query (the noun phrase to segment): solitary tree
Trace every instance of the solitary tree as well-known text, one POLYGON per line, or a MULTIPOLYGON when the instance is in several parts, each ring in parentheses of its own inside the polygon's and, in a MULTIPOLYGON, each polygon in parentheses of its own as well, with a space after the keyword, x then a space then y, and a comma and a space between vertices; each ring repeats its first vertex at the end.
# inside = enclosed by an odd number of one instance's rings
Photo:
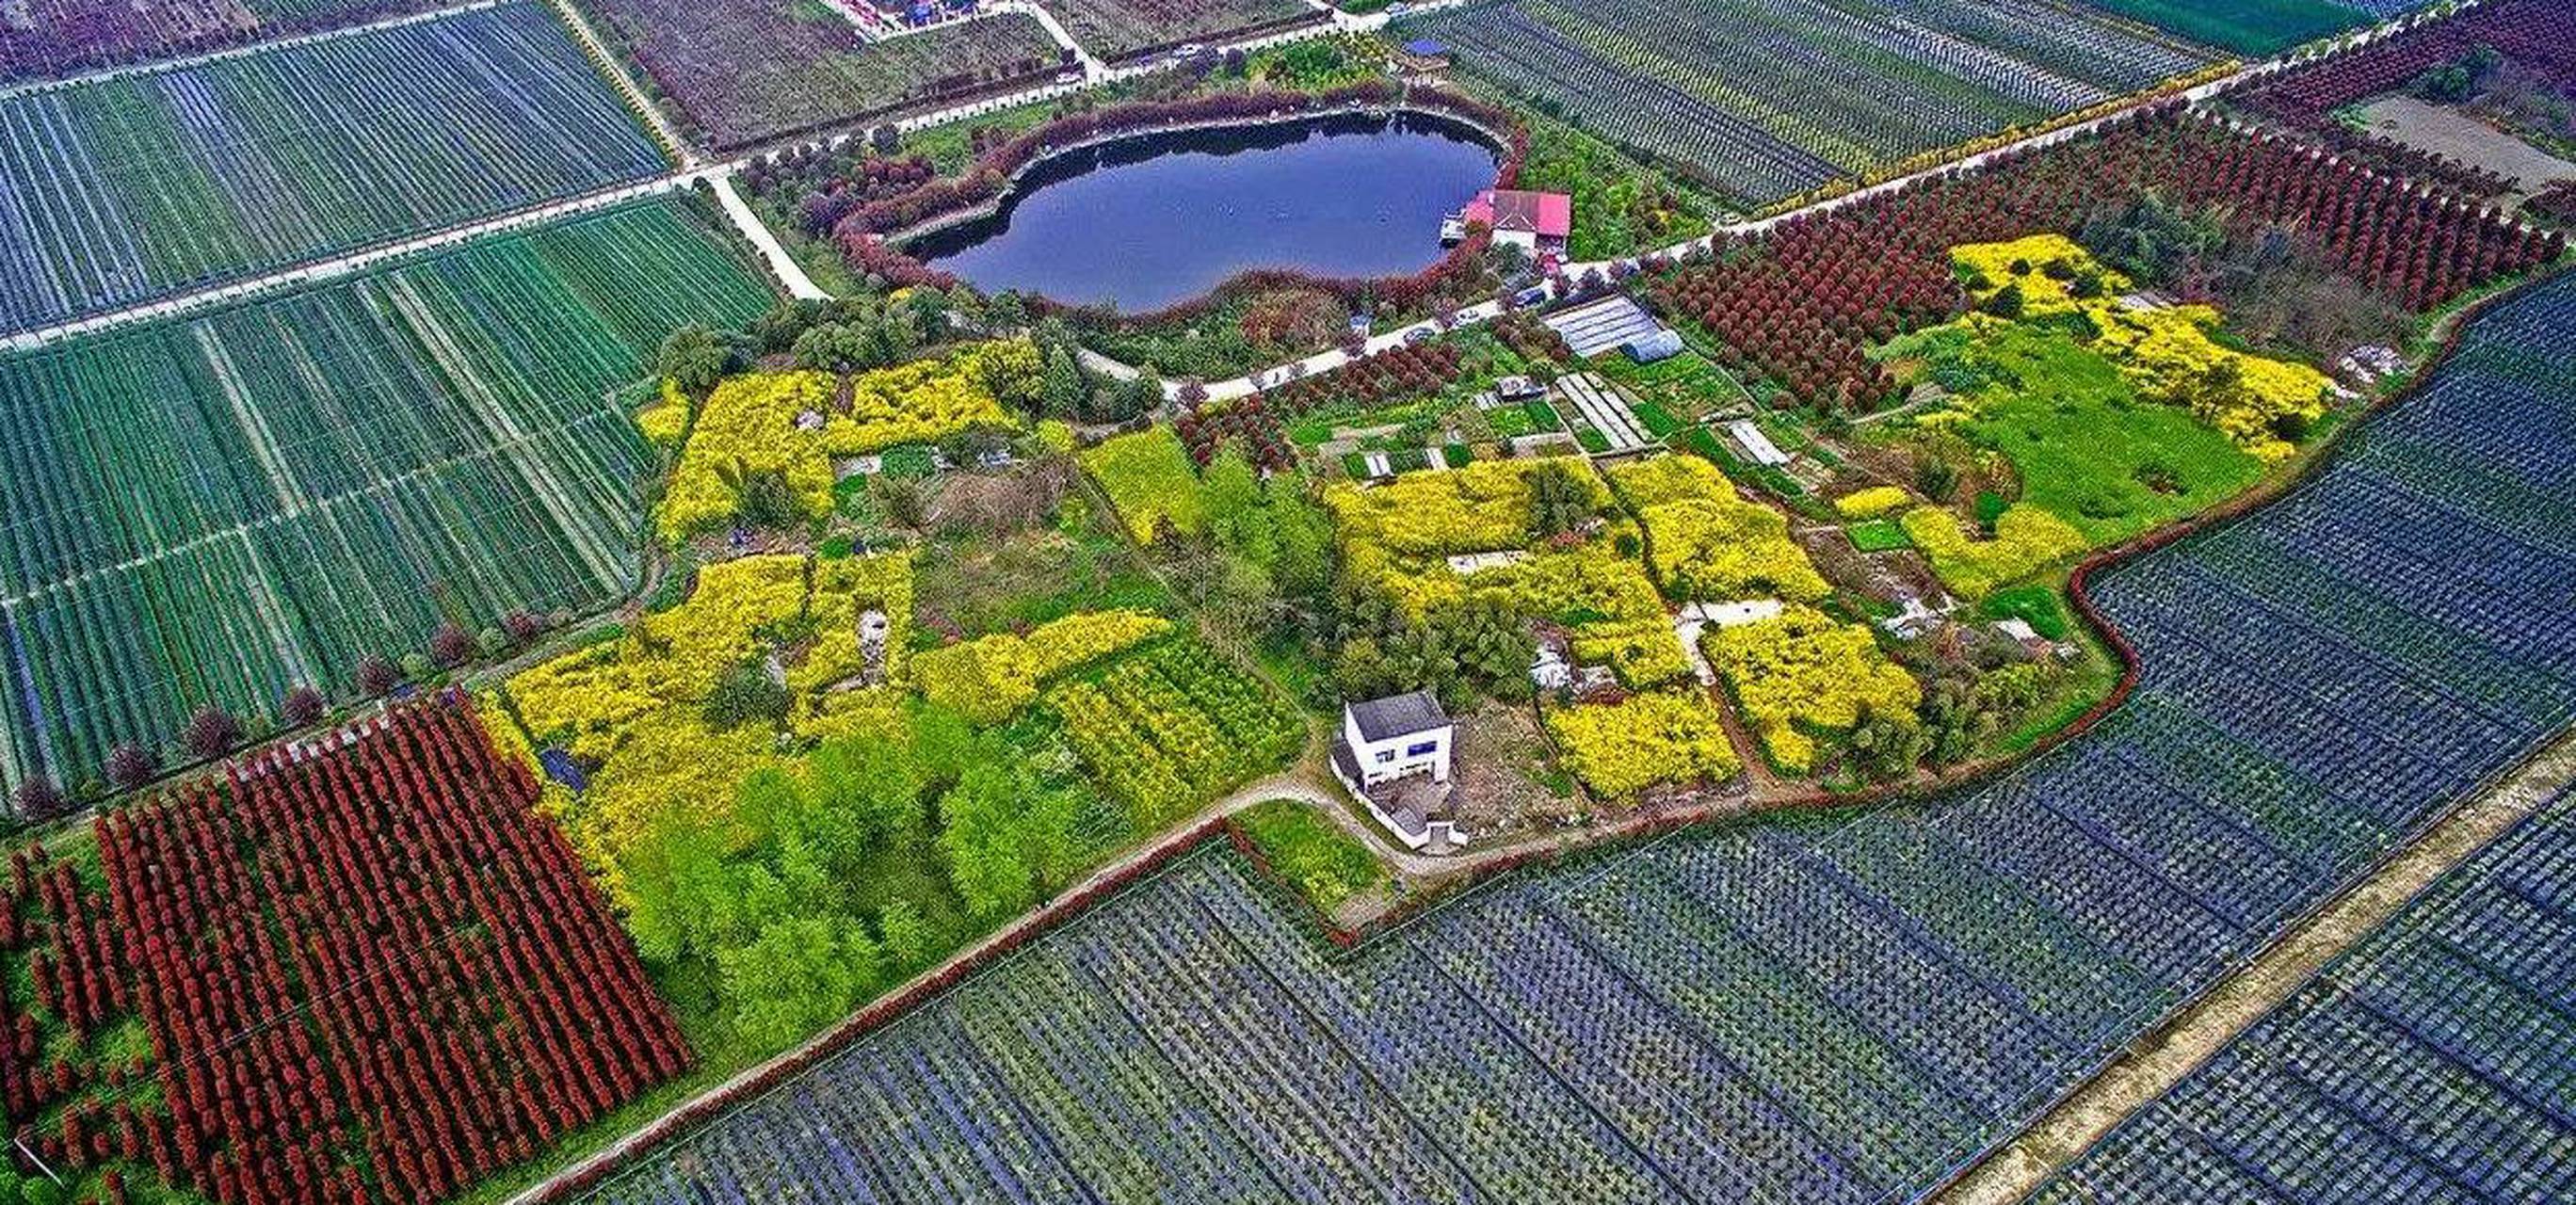
POLYGON ((1589 492, 1578 478, 1561 464, 1549 462, 1541 465, 1530 474, 1532 535, 1540 541, 1576 530, 1590 517, 1592 510, 1589 492))
POLYGON ((713 389, 730 367, 731 352, 711 329, 693 324, 672 331, 659 346, 654 361, 655 373, 670 380, 685 393, 700 397, 713 389))
POLYGON ((400 670, 390 661, 379 655, 369 654, 361 659, 354 671, 353 678, 354 684, 361 695, 370 698, 381 698, 391 693, 401 682, 400 670))
POLYGON ((181 735, 183 747, 193 756, 200 759, 217 758, 241 745, 244 732, 238 720, 219 706, 208 704, 198 708, 191 716, 181 735))
POLYGON ((118 790, 133 790, 146 784, 159 775, 160 765, 157 755, 135 744, 125 743, 116 746, 110 751, 103 768, 110 784, 118 790))
POLYGON ((453 620, 441 622, 428 641, 428 652, 433 664, 443 669, 451 669, 464 663, 473 656, 476 647, 473 635, 453 620))
POLYGON ((326 701, 319 691, 310 686, 298 685, 287 691, 280 705, 280 716, 289 727, 302 728, 319 722, 326 712, 326 701))
POLYGON ((34 775, 21 782, 13 794, 12 813, 18 820, 29 824, 46 822, 66 814, 69 809, 69 800, 50 778, 42 775, 34 775))

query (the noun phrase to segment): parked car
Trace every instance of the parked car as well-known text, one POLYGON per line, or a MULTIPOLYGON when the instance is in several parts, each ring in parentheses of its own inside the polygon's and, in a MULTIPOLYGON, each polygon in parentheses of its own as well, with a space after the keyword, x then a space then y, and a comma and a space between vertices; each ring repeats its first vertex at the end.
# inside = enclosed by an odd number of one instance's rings
POLYGON ((1418 345, 1437 337, 1438 333, 1436 328, 1428 326, 1419 326, 1406 331, 1403 337, 1403 342, 1407 345, 1418 345))
POLYGON ((1389 18, 1401 17, 1411 10, 1411 4, 1399 2, 1388 5, 1384 11, 1389 18))
POLYGON ((1513 300, 1516 307, 1527 307, 1542 304, 1550 299, 1550 290, 1546 285, 1542 284, 1523 289, 1514 295, 1513 300))
POLYGON ((1190 43, 1179 47, 1172 55, 1177 60, 1185 60, 1193 58, 1204 52, 1205 47, 1198 43, 1190 43))

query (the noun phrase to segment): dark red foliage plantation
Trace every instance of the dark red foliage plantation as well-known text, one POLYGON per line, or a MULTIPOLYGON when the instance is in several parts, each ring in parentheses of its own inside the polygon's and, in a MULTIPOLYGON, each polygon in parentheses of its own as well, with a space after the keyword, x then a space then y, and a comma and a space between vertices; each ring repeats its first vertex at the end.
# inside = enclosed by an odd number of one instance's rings
POLYGON ((112 1169, 121 1186, 143 1176, 223 1203, 429 1201, 454 1193, 687 1069, 693 1054, 567 843, 533 808, 539 791, 526 767, 497 757, 467 701, 448 693, 230 768, 224 780, 184 787, 96 820, 99 870, 88 875, 36 848, 15 854, 0 913, 0 944, 27 957, 32 991, 0 997, 0 1102, 18 1139, 55 1169, 112 1169), (148 1055, 90 1056, 95 1036, 132 1026, 148 1040, 148 1055), (47 1047, 85 1052, 48 1059, 47 1047))
POLYGON ((2235 228, 2273 228, 2370 289, 2414 311, 2436 308, 2481 283, 2544 263, 2564 251, 2563 235, 2540 231, 2282 138, 2249 135, 2221 123, 2168 108, 1970 173, 1955 173, 1793 220, 1656 279, 1650 291, 1662 309, 1707 328, 1732 366, 1752 369, 1778 382, 1801 404, 1866 411, 1890 400, 1897 386, 1863 352, 1869 344, 1958 314, 1966 301, 1947 260, 1953 246, 2077 228, 2089 213, 2153 195, 2182 208, 2218 213, 2235 228))
POLYGON ((2561 0, 2494 0, 2443 20, 2428 23, 2359 50, 2334 56, 2289 72, 2252 93, 2250 106, 2268 116, 2297 124, 2323 121, 2334 111, 2376 95, 2403 88, 2432 70, 2458 62, 2482 48, 2561 87, 2576 85, 2576 7, 2561 0))

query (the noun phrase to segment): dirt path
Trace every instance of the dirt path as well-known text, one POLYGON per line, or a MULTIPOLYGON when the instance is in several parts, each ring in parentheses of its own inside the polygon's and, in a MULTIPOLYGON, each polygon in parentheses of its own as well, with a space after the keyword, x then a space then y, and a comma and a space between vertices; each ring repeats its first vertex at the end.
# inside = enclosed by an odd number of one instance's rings
POLYGON ((1932 1199, 1942 1205, 2008 1205, 2021 1200, 2124 1121, 2160 1098, 2266 1013, 2288 999, 2327 963, 2391 918, 2408 901, 2576 780, 2576 733, 2562 735, 2493 787, 2471 798, 2412 843, 2394 852, 2376 872, 2288 933, 2246 966, 2224 979, 2157 1030, 2141 1037, 2128 1051, 2031 1126, 1932 1199))

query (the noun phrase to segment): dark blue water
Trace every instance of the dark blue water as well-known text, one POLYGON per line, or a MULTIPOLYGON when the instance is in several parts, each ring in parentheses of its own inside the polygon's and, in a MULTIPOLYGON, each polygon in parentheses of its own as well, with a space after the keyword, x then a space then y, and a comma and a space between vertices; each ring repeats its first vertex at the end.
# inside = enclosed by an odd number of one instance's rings
POLYGON ((1492 148, 1452 124, 1416 117, 1390 123, 1345 116, 1290 126, 1146 136, 1048 161, 1031 170, 998 214, 916 239, 910 252, 988 292, 1009 289, 1072 304, 1112 303, 1128 312, 1156 309, 1203 294, 1230 277, 1254 268, 1289 268, 1337 278, 1408 274, 1438 261, 1440 220, 1493 183, 1497 160, 1492 148))

